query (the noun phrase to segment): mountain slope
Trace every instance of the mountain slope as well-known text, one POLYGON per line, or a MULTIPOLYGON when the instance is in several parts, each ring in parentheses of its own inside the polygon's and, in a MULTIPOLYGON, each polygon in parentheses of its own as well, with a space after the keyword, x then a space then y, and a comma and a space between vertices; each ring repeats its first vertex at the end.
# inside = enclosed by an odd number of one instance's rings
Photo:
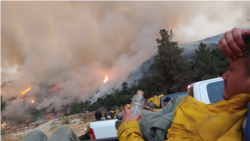
MULTIPOLYGON (((225 33, 221 33, 223 34, 220 34, 200 40, 188 43, 184 43, 180 44, 179 45, 180 48, 184 48, 184 53, 183 51, 182 55, 187 57, 189 61, 193 60, 193 56, 195 56, 195 49, 198 49, 199 45, 201 42, 206 44, 211 50, 218 48, 218 42, 220 39, 225 33)), ((143 77, 147 76, 151 76, 155 74, 156 74, 156 70, 152 64, 154 64, 154 56, 152 56, 152 57, 143 63, 139 68, 135 70, 129 75, 125 81, 127 82, 129 87, 134 86, 132 85, 137 85, 143 77)))

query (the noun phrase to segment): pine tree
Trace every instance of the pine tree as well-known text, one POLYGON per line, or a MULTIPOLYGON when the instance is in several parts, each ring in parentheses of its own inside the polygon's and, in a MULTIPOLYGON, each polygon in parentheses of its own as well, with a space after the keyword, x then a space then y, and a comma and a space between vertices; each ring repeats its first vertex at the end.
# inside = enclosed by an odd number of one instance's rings
POLYGON ((128 83, 127 82, 123 82, 122 85, 122 93, 125 94, 123 95, 128 94, 128 83))
POLYGON ((3 111, 6 105, 6 103, 7 102, 3 101, 3 96, 1 96, 1 111, 3 111))
POLYGON ((216 49, 210 52, 210 50, 206 45, 201 42, 198 48, 198 51, 197 49, 195 50, 196 54, 197 55, 193 57, 194 59, 193 65, 194 67, 194 72, 197 78, 199 78, 196 80, 204 80, 218 77, 218 75, 221 76, 227 69, 227 60, 225 56, 218 50, 220 49, 216 49))
POLYGON ((171 41, 174 35, 171 29, 170 33, 164 29, 162 29, 161 31, 160 29, 161 39, 156 39, 157 43, 159 44, 158 47, 158 52, 155 58, 156 68, 157 66, 157 71, 161 76, 162 85, 164 90, 163 92, 167 94, 175 93, 176 92, 185 91, 188 84, 192 83, 192 77, 190 71, 190 65, 188 62, 187 58, 181 55, 182 51, 183 53, 183 48, 179 48, 178 46, 178 42, 171 41))
POLYGON ((228 58, 218 49, 220 48, 217 48, 213 50, 209 53, 212 55, 217 58, 218 58, 219 62, 218 61, 218 66, 216 66, 217 72, 218 70, 218 75, 221 76, 228 70, 228 58))
POLYGON ((81 112, 80 108, 76 108, 75 113, 81 113, 81 112))

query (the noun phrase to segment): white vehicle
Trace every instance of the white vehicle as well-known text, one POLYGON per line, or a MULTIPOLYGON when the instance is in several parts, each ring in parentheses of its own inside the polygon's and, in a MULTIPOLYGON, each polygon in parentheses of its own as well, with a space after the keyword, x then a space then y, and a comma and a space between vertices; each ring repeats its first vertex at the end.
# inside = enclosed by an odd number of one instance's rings
POLYGON ((115 127, 115 122, 118 120, 116 119, 112 119, 108 120, 94 121, 90 123, 90 134, 93 138, 94 139, 103 139, 101 140, 105 139, 109 141, 113 141, 113 140, 115 141, 115 139, 118 140, 117 135, 117 131, 115 127))
MULTIPOLYGON (((188 86, 188 89, 187 94, 193 97, 197 100, 207 104, 212 103, 216 103, 222 100, 223 99, 224 87, 224 81, 221 77, 219 78, 211 79, 197 82, 192 84, 188 86)), ((90 123, 90 134, 92 134, 94 140, 95 139, 99 139, 107 141, 116 141, 120 140, 117 137, 117 130, 115 129, 115 125, 116 119, 112 119, 114 120, 97 121, 93 122, 90 123)))
POLYGON ((207 104, 214 103, 216 103, 222 100, 223 100, 224 86, 224 80, 220 77, 218 78, 217 78, 201 81, 194 83, 188 86, 187 94, 193 97, 197 100, 207 104))

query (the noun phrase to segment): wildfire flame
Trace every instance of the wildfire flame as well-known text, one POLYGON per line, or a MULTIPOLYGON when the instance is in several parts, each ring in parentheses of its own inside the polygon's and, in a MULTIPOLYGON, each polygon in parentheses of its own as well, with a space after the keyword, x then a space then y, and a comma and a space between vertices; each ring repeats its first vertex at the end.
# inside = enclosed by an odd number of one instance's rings
POLYGON ((5 125, 5 121, 2 125, 1 123, 1 125, 3 129, 5 125))
POLYGON ((26 120, 27 123, 30 119, 27 119, 29 120, 26 120))
POLYGON ((28 90, 29 92, 31 88, 30 87, 28 88, 20 94, 22 94, 22 95, 28 92, 28 90))
POLYGON ((34 103, 34 100, 31 100, 32 103, 34 103))
POLYGON ((105 84, 108 80, 108 77, 107 74, 105 80, 104 78, 104 82, 105 84))
POLYGON ((56 89, 57 87, 55 84, 52 88, 48 89, 48 91, 52 91, 56 89))

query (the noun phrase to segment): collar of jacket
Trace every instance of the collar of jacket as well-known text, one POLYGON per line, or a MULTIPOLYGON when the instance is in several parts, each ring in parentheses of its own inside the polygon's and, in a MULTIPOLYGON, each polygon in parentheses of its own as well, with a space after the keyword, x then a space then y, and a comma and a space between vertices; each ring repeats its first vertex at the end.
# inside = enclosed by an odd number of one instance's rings
POLYGON ((250 94, 248 93, 240 93, 242 94, 238 94, 234 96, 228 100, 223 100, 217 103, 211 104, 208 105, 210 110, 213 110, 215 113, 220 112, 225 112, 231 114, 235 113, 236 112, 240 111, 247 108, 247 106, 250 101, 250 94))

